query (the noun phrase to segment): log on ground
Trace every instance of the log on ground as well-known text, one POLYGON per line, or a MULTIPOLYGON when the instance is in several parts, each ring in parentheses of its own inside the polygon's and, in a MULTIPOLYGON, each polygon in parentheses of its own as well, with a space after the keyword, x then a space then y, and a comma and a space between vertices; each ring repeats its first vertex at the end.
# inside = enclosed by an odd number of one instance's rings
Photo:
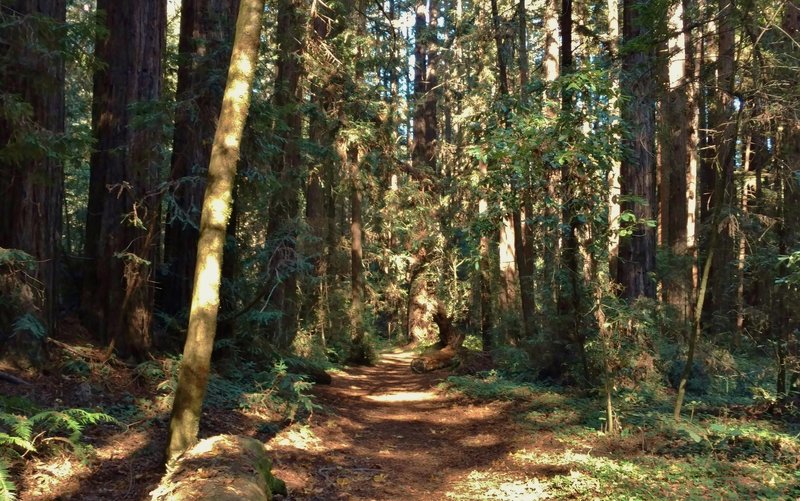
POLYGON ((150 493, 152 501, 196 501, 200 500, 231 501, 270 501, 274 494, 286 495, 285 483, 272 475, 271 470, 272 464, 262 443, 252 438, 232 435, 220 435, 203 440, 181 456, 169 466, 167 472, 156 489, 150 493))
POLYGON ((423 373, 456 366, 458 363, 457 354, 457 350, 449 346, 443 348, 430 351, 424 353, 420 356, 413 359, 411 363, 411 370, 416 373, 423 373))

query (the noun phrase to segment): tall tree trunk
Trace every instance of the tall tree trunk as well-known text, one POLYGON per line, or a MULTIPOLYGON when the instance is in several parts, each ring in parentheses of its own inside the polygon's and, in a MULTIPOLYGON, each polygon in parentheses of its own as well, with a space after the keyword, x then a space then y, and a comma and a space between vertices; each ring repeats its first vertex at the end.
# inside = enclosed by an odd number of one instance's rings
POLYGON ((147 117, 147 128, 136 123, 146 111, 135 112, 137 105, 151 104, 161 98, 162 62, 165 42, 166 4, 165 0, 145 0, 134 2, 99 0, 97 7, 104 14, 105 28, 96 41, 96 55, 102 66, 95 71, 92 124, 97 147, 92 155, 85 246, 87 265, 82 300, 82 308, 90 326, 122 355, 143 357, 152 346, 151 327, 154 291, 152 286, 157 244, 160 235, 159 196, 157 191, 161 158, 155 145, 162 142, 160 127, 153 125, 153 117, 147 117))
MULTIPOLYGON (((622 296, 632 299, 640 296, 655 297, 655 287, 651 275, 655 268, 655 255, 656 245, 654 228, 648 223, 654 219, 655 195, 654 175, 655 171, 654 142, 655 110, 653 86, 652 49, 645 47, 636 47, 628 50, 623 59, 623 87, 630 92, 629 100, 623 105, 622 118, 632 132, 625 141, 630 153, 623 160, 621 166, 621 196, 635 198, 622 203, 622 210, 630 212, 636 219, 630 234, 620 239, 617 279, 622 287, 622 296)), ((646 33, 641 12, 643 2, 636 0, 623 0, 623 37, 626 44, 643 43, 636 39, 646 33)))
POLYGON ((435 158, 430 156, 431 147, 428 143, 428 138, 432 135, 427 130, 429 122, 426 118, 426 97, 430 89, 427 78, 428 74, 428 51, 430 47, 429 41, 430 35, 426 19, 428 11, 427 2, 421 1, 416 4, 415 13, 414 40, 415 40, 414 53, 415 57, 413 87, 414 104, 413 125, 413 142, 411 154, 412 162, 415 168, 428 168, 431 173, 435 172, 435 158))
MULTIPOLYGON (((608 242, 609 277, 617 277, 617 268, 619 248, 619 236, 621 207, 619 198, 620 192, 621 162, 617 157, 611 160, 611 168, 608 174, 608 229, 609 233, 608 242)), ((608 106, 612 115, 619 116, 620 112, 618 96, 620 91, 620 83, 616 60, 619 55, 618 47, 620 39, 619 16, 619 0, 607 0, 608 31, 609 45, 609 58, 612 66, 611 75, 610 94, 608 106)), ((615 135, 612 139, 619 140, 619 136, 615 135)))
MULTIPOLYGON (((45 2, 30 0, 3 2, 2 17, 12 16, 14 23, 4 29, 0 46, 2 94, 10 95, 30 105, 33 131, 25 131, 26 127, 11 122, 9 117, 0 120, 0 149, 13 148, 16 142, 25 140, 26 132, 57 139, 64 130, 65 111, 64 104, 64 63, 61 50, 61 23, 65 22, 66 4, 64 0, 45 2), (30 44, 32 35, 35 47, 30 44)), ((4 180, 0 189, 0 247, 19 249, 33 256, 38 266, 32 277, 43 289, 43 302, 34 306, 40 309, 44 326, 50 334, 55 327, 57 310, 58 268, 60 261, 61 220, 63 197, 63 166, 46 150, 57 145, 47 145, 45 140, 42 150, 15 161, 4 155, 0 165, 0 173, 4 180)), ((30 352, 30 362, 37 363, 35 354, 30 352)))
POLYGON ((208 172, 208 182, 203 203, 200 227, 200 236, 188 332, 170 422, 166 459, 171 460, 193 445, 197 440, 200 416, 208 379, 219 306, 219 293, 224 244, 229 214, 233 203, 232 196, 241 139, 249 108, 251 89, 255 74, 265 0, 241 0, 229 72, 217 129, 215 135, 208 172))
MULTIPOLYGON (((557 311, 558 287, 558 276, 560 265, 560 213, 558 209, 560 202, 559 190, 560 182, 560 171, 555 167, 547 169, 546 191, 550 202, 545 205, 544 246, 544 262, 543 269, 545 282, 550 293, 546 305, 548 310, 552 312, 557 311)), ((543 13, 544 36, 543 77, 547 86, 545 91, 544 112, 546 117, 555 120, 559 112, 556 87, 554 83, 560 75, 559 22, 559 0, 546 0, 543 13)))
POLYGON ((177 106, 174 130, 170 180, 172 184, 172 198, 166 216, 164 243, 164 262, 167 272, 160 285, 158 296, 159 307, 166 313, 172 315, 188 311, 197 250, 200 212, 214 132, 221 105, 226 73, 231 51, 230 44, 235 26, 239 0, 183 0, 181 4, 181 17, 177 90, 177 106))
POLYGON ((271 307, 281 312, 271 340, 277 347, 286 348, 293 342, 297 327, 297 288, 296 225, 294 220, 298 215, 299 204, 298 195, 301 164, 300 141, 302 130, 302 114, 300 108, 300 78, 302 71, 300 56, 303 50, 303 24, 301 12, 302 4, 296 0, 279 0, 276 38, 278 49, 277 71, 275 82, 274 104, 280 118, 274 132, 282 149, 272 165, 272 170, 280 185, 270 201, 269 219, 267 229, 268 237, 273 245, 272 273, 276 286, 271 298, 271 307))
POLYGON ((668 82, 666 100, 664 104, 665 134, 663 135, 660 195, 661 240, 674 258, 674 263, 664 283, 664 299, 677 310, 680 318, 688 322, 691 318, 691 306, 694 295, 693 287, 695 216, 689 205, 694 206, 695 189, 693 185, 697 162, 692 160, 696 152, 696 128, 693 128, 697 101, 693 93, 695 88, 691 64, 694 59, 689 55, 693 44, 688 31, 683 30, 686 24, 683 3, 677 2, 670 6, 668 29, 676 35, 668 40, 668 82))
MULTIPOLYGON (((778 220, 778 250, 781 255, 800 251, 800 180, 798 173, 800 162, 800 124, 792 114, 795 110, 787 111, 783 134, 778 146, 780 157, 783 161, 778 171, 780 203, 780 216, 778 220)), ((800 358, 800 336, 797 330, 800 321, 797 311, 797 306, 800 296, 796 286, 790 287, 784 285, 773 292, 777 299, 777 314, 772 320, 776 325, 775 340, 778 347, 778 374, 776 392, 784 401, 790 400, 795 401, 800 397, 800 367, 797 362, 800 358)), ((781 27, 787 39, 782 43, 791 60, 796 61, 800 51, 797 47, 797 41, 800 36, 800 4, 795 0, 786 4, 781 27)), ((782 260, 778 270, 779 277, 786 276, 789 270, 786 262, 782 260)), ((796 74, 789 73, 788 80, 796 83, 796 74)))
MULTIPOLYGON (((735 200, 735 191, 733 181, 736 145, 738 137, 734 116, 736 112, 734 99, 735 91, 736 51, 735 46, 734 5, 731 0, 719 0, 718 46, 719 50, 717 62, 717 93, 714 98, 716 104, 711 125, 714 145, 713 172, 712 177, 723 176, 726 189, 724 197, 716 201, 732 208, 735 200)), ((720 233, 718 247, 712 266, 710 307, 716 322, 715 328, 731 333, 734 327, 730 321, 734 307, 734 299, 733 288, 729 285, 734 282, 734 269, 732 265, 735 259, 734 244, 730 230, 720 233)), ((719 222, 730 229, 732 221, 729 217, 719 222)))
MULTIPOLYGON (((524 212, 518 210, 514 213, 515 243, 523 323, 523 332, 526 339, 532 340, 536 332, 535 320, 536 310, 534 272, 535 274, 535 262, 533 245, 534 237, 533 226, 527 219, 532 218, 531 181, 530 177, 525 183, 520 195, 520 203, 524 212)), ((518 0, 517 5, 518 27, 519 77, 520 91, 519 89, 520 108, 524 110, 528 105, 529 68, 527 24, 527 12, 525 0, 518 0)))

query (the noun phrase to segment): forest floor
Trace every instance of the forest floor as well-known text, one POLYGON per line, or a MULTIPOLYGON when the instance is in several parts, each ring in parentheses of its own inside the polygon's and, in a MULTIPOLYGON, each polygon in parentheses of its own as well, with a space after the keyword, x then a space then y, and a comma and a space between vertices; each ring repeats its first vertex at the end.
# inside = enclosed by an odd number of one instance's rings
MULTIPOLYGON (((409 368, 414 354, 398 350, 384 353, 376 365, 333 371, 333 384, 313 387, 315 411, 291 422, 258 400, 273 391, 259 387, 249 394, 243 390, 244 368, 238 367, 240 382, 213 376, 201 427, 202 436, 230 433, 255 437, 265 443, 274 461, 273 472, 287 483, 290 500, 431 500, 656 499, 800 499, 800 427, 784 420, 756 413, 757 407, 709 406, 693 401, 689 420, 677 425, 666 417, 669 411, 656 401, 619 403, 625 421, 622 436, 612 437, 600 432, 602 409, 598 398, 573 389, 539 386, 508 380, 491 370, 476 376, 452 376, 447 370, 415 375, 409 368)), ((30 417, 43 409, 83 407, 113 415, 119 423, 87 426, 82 440, 91 446, 83 457, 71 450, 64 439, 43 431, 32 439, 39 450, 10 465, 22 500, 145 500, 163 475, 162 460, 175 367, 174 359, 155 360, 136 366, 102 360, 102 350, 72 343, 62 350, 61 370, 29 378, 29 386, 0 381, 0 399, 5 413, 30 417)))
POLYGON ((307 500, 426 500, 453 499, 525 499, 525 493, 518 490, 529 478, 559 473, 564 467, 552 469, 528 468, 514 460, 514 453, 525 449, 552 453, 564 449, 549 433, 529 434, 514 417, 516 404, 508 401, 475 403, 456 393, 446 394, 437 388, 446 372, 415 374, 409 369, 413 354, 408 352, 386 353, 376 366, 351 368, 334 376, 332 385, 318 387, 315 392, 324 412, 311 418, 310 425, 287 429, 268 444, 275 457, 275 473, 286 481, 293 498, 307 500), (499 489, 502 483, 517 489, 504 493, 499 489))

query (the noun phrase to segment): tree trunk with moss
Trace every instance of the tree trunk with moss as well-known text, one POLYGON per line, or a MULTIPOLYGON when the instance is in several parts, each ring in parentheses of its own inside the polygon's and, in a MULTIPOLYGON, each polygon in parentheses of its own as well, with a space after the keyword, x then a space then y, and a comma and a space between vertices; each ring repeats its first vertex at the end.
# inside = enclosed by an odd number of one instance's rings
POLYGON ((243 0, 240 6, 232 55, 222 107, 214 140, 208 172, 208 180, 202 210, 195 277, 188 331, 170 423, 166 456, 169 461, 196 443, 203 400, 207 385, 220 300, 219 294, 224 244, 228 220, 232 207, 232 196, 241 139, 250 104, 250 96, 256 68, 265 0, 243 0))

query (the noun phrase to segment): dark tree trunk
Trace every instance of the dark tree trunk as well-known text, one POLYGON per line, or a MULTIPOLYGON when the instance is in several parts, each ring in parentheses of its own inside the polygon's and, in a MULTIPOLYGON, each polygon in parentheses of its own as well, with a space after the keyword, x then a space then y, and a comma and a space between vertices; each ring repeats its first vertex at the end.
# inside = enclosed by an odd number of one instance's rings
POLYGON ((298 195, 301 173, 300 141, 302 130, 302 114, 299 108, 301 100, 299 84, 302 70, 300 59, 303 49, 303 34, 304 22, 300 10, 303 5, 296 0, 279 0, 276 39, 278 51, 277 69, 273 102, 278 113, 278 119, 274 133, 281 150, 272 164, 272 171, 281 186, 272 196, 267 231, 269 241, 273 244, 270 273, 276 285, 271 298, 271 307, 279 311, 281 315, 274 328, 272 340, 276 347, 285 348, 291 344, 296 334, 297 322, 297 283, 296 226, 293 220, 298 216, 299 204, 298 195))
MULTIPOLYGON (((523 332, 526 339, 532 340, 536 334, 535 320, 536 310, 534 272, 535 274, 535 260, 533 246, 534 237, 532 224, 522 220, 523 211, 515 211, 514 216, 515 238, 515 248, 519 280, 523 326, 523 332)), ((519 0, 517 4, 519 56, 520 107, 524 109, 528 104, 529 66, 527 40, 527 11, 525 5, 525 0, 519 0)), ((529 219, 532 215, 532 208, 530 186, 530 180, 528 180, 528 186, 524 186, 520 194, 520 202, 524 209, 524 216, 529 219)))
POLYGON ((426 116, 425 97, 429 89, 427 80, 428 70, 428 29, 425 19, 428 11, 426 2, 417 2, 414 29, 414 131, 411 158, 415 168, 428 167, 432 173, 436 167, 428 156, 429 148, 426 116))
MULTIPOLYGON (((648 48, 637 48, 628 50, 623 59, 622 87, 630 92, 629 98, 622 106, 622 118, 632 132, 626 141, 629 152, 621 163, 621 196, 637 198, 622 203, 622 210, 631 212, 636 219, 630 234, 620 239, 617 277, 622 289, 622 296, 631 299, 641 296, 655 297, 655 285, 651 275, 655 268, 656 241, 654 228, 644 222, 653 220, 655 211, 655 182, 654 132, 655 114, 652 63, 652 50, 648 48)), ((641 43, 637 38, 646 32, 642 25, 641 2, 636 0, 624 0, 623 5, 623 39, 625 43, 641 43)))
POLYGON ((153 308, 153 275, 156 245, 160 234, 159 197, 156 192, 161 159, 156 146, 162 142, 160 126, 152 125, 161 121, 162 117, 146 116, 147 127, 135 123, 146 113, 157 113, 146 106, 160 99, 162 82, 162 63, 165 40, 166 4, 164 0, 145 0, 134 2, 98 0, 98 10, 104 13, 105 31, 97 38, 96 53, 102 65, 94 74, 93 128, 96 144, 92 155, 85 246, 87 264, 81 307, 90 327, 121 354, 143 357, 151 347, 151 324, 153 308))
MULTIPOLYGON (((0 190, 0 247, 18 249, 30 254, 38 264, 33 278, 42 290, 42 301, 34 306, 40 310, 44 326, 49 333, 54 330, 57 310, 58 268, 60 261, 61 220, 63 195, 63 166, 46 150, 57 150, 57 144, 47 144, 47 137, 58 139, 64 130, 64 62, 61 56, 61 38, 66 9, 64 0, 46 1, 18 0, 4 3, 0 18, 5 24, 7 15, 15 22, 0 33, 0 80, 3 94, 26 103, 31 107, 30 123, 33 130, 27 131, 25 125, 11 122, 11 116, 0 120, 0 149, 14 150, 17 143, 25 140, 26 133, 31 133, 43 140, 41 148, 16 160, 10 155, 3 155, 0 164, 0 174, 3 180, 0 190), (37 46, 31 46, 31 35, 37 46)), ((31 353, 31 361, 35 362, 35 354, 31 353)))
POLYGON ((212 143, 221 106, 239 0, 183 0, 181 6, 181 18, 177 91, 178 106, 176 112, 170 180, 172 184, 172 201, 167 207, 164 247, 164 262, 167 271, 161 282, 158 300, 160 309, 171 316, 188 311, 196 256, 200 213, 212 143))

